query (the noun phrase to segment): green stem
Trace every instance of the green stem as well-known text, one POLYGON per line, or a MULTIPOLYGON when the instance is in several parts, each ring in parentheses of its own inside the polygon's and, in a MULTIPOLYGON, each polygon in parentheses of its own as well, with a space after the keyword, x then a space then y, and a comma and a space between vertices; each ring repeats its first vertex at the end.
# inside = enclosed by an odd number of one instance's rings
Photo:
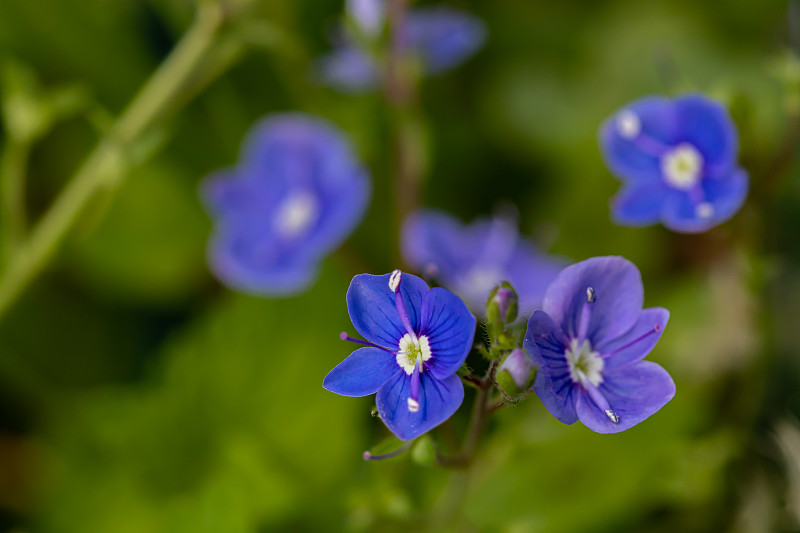
POLYGON ((104 187, 121 178, 124 168, 121 164, 131 147, 141 135, 168 111, 173 111, 180 96, 193 82, 198 70, 211 50, 224 19, 222 10, 218 4, 209 2, 201 4, 194 23, 170 55, 151 77, 104 138, 98 144, 32 232, 29 239, 18 247, 0 278, 0 317, 4 314, 29 284, 44 268, 92 198, 104 187))
POLYGON ((0 228, 2 228, 2 256, 4 264, 13 254, 15 250, 24 237, 26 220, 24 188, 27 164, 30 147, 28 143, 9 139, 4 149, 0 169, 0 228))

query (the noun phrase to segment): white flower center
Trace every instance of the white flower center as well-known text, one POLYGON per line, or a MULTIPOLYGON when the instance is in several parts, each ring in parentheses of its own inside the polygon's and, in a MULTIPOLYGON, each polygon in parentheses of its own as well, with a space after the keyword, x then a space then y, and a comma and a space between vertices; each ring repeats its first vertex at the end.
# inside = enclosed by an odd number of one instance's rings
POLYGON ((641 123, 639 117, 633 112, 628 110, 624 110, 617 115, 616 124, 619 135, 626 139, 630 140, 636 138, 639 134, 641 130, 641 123))
POLYGON ((306 191, 290 194, 278 209, 275 220, 276 230, 283 235, 287 237, 295 237, 307 231, 312 224, 316 221, 319 215, 319 208, 318 203, 314 195, 306 191))
POLYGON ((677 146, 663 155, 661 159, 661 169, 665 180, 667 184, 676 189, 683 190, 689 190, 695 187, 701 177, 701 173, 703 165, 703 158, 699 151, 689 143, 684 143, 677 146))
MULTIPOLYGON (((407 333, 399 340, 399 352, 396 357, 397 364, 409 375, 411 375, 418 360, 422 363, 430 359, 432 355, 427 336, 411 337, 413 336, 407 333)), ((420 364, 420 372, 422 372, 424 367, 420 364)))
POLYGON ((603 381, 602 372, 604 365, 604 360, 598 352, 592 350, 591 346, 588 340, 584 340, 580 347, 578 344, 578 339, 572 339, 570 345, 565 354, 569 367, 571 379, 576 383, 579 383, 585 387, 587 383, 596 387, 603 381))

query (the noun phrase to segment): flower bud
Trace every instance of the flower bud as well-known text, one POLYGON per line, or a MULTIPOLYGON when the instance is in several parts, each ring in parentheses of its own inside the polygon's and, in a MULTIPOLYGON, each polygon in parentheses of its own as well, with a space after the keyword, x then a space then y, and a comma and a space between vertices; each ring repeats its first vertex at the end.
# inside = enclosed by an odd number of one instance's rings
POLYGON ((492 323, 502 323, 507 324, 512 322, 516 319, 518 311, 518 297, 516 292, 511 284, 507 282, 503 282, 494 288, 490 294, 486 306, 486 314, 487 322, 492 323))
POLYGON ((531 387, 535 378, 537 369, 532 358, 528 352, 520 348, 516 348, 510 352, 501 364, 496 375, 496 380, 501 389, 510 397, 516 397, 521 395, 531 387))

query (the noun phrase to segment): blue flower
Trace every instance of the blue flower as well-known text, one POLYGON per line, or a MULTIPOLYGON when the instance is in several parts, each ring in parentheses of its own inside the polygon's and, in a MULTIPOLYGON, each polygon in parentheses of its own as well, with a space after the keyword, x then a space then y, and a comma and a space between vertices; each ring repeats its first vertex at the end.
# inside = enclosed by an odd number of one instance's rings
POLYGON ((667 372, 657 364, 642 360, 655 346, 669 318, 669 312, 662 308, 643 309, 643 287, 638 269, 630 262, 620 257, 597 257, 575 264, 563 270, 547 290, 542 310, 536 311, 529 320, 524 345, 539 366, 533 389, 551 414, 566 425, 578 420, 597 433, 615 433, 629 428, 644 420, 664 406, 675 395, 675 384, 667 372))
POLYGON ((471 350, 477 320, 456 296, 442 288, 431 289, 419 278, 396 270, 392 273, 380 276, 364 274, 354 277, 347 292, 348 311, 354 327, 367 341, 352 339, 343 333, 341 338, 367 346, 355 351, 324 378, 323 387, 331 392, 352 397, 369 395, 377 392, 376 403, 381 419, 396 436, 403 440, 413 439, 446 421, 461 405, 464 396, 463 385, 456 373, 471 350))
POLYGON ((367 173, 354 156, 350 146, 341 131, 323 120, 300 114, 283 114, 270 117, 257 124, 249 134, 238 167, 220 172, 203 183, 201 192, 208 210, 215 219, 215 230, 209 245, 209 263, 216 276, 229 287, 245 292, 263 295, 288 295, 303 290, 315 279, 319 261, 342 242, 359 223, 368 204, 370 186, 367 173))
MULTIPOLYGON (((401 40, 410 52, 416 56, 426 74, 432 75, 446 72, 464 62, 482 47, 486 37, 486 29, 482 21, 466 13, 446 7, 428 7, 410 10, 407 14, 401 40)), ((356 46, 352 39, 345 36, 343 42, 331 53, 319 59, 317 66, 320 78, 323 83, 346 92, 356 93, 372 90, 380 83, 383 75, 380 63, 367 52, 356 46)), ((358 0, 347 3, 349 15, 363 35, 373 40, 379 37, 385 11, 382 1, 358 0)))
POLYGON ((612 216, 620 225, 645 226, 660 222, 676 232, 702 232, 729 219, 740 209, 747 195, 749 180, 747 173, 737 164, 737 134, 735 125, 724 107, 702 95, 688 95, 672 100, 661 97, 649 97, 638 100, 618 111, 601 126, 600 141, 603 154, 609 168, 625 184, 612 203, 612 216))
POLYGON ((540 305, 545 290, 565 264, 562 260, 544 255, 535 249, 533 245, 519 236, 516 228, 504 218, 479 219, 466 226, 447 214, 439 211, 425 209, 412 214, 405 220, 402 230, 402 246, 405 261, 420 272, 424 272, 437 280, 463 298, 474 311, 482 313, 488 297, 493 287, 502 281, 509 281, 518 292, 520 313, 528 314, 540 305))

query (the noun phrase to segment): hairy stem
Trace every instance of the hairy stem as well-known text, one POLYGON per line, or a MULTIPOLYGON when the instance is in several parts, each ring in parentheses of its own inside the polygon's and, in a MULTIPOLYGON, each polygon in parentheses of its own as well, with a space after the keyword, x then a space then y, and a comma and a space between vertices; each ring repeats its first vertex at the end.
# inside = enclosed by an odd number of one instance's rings
POLYGON ((2 255, 3 263, 7 262, 24 237, 26 221, 24 186, 30 145, 26 142, 21 142, 9 139, 5 146, 0 164, 0 228, 2 228, 2 255))
POLYGON ((155 72, 106 135, 101 140, 35 227, 27 241, 20 243, 7 264, 0 280, 0 317, 4 314, 23 291, 47 264, 86 207, 99 191, 123 177, 125 156, 141 135, 168 112, 175 110, 183 93, 191 88, 200 67, 209 54, 224 20, 222 8, 215 1, 200 4, 197 16, 193 24, 169 56, 155 72))

